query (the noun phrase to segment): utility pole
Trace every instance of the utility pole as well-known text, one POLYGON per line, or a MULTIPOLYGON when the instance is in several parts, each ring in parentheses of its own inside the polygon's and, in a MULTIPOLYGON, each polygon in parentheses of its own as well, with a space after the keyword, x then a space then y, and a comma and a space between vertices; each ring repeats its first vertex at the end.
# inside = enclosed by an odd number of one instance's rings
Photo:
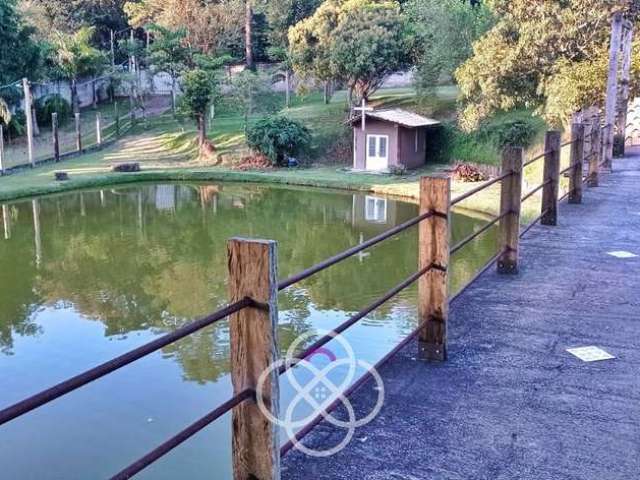
POLYGON ((623 156, 625 151, 626 135, 627 118, 630 90, 630 74, 632 59, 632 47, 634 31, 633 27, 633 23, 627 20, 624 26, 624 32, 622 38, 622 67, 620 83, 620 89, 619 108, 616 120, 618 134, 622 136, 622 141, 621 146, 623 156))
POLYGON ((115 68, 115 35, 113 29, 111 29, 110 32, 110 47, 111 61, 112 69, 115 68))
POLYGON ((619 55, 622 38, 623 17, 621 13, 616 13, 613 18, 612 22, 608 73, 607 90, 605 110, 605 126, 604 130, 605 140, 604 167, 610 169, 612 165, 614 130, 614 125, 616 117, 618 85, 619 55))

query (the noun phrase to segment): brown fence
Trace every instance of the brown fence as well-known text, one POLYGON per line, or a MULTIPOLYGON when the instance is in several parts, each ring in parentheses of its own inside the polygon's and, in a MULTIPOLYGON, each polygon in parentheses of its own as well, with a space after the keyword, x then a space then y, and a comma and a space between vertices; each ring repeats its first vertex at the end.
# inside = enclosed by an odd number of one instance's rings
POLYGON ((41 148, 36 152, 33 147, 26 147, 25 152, 16 152, 11 156, 5 147, 2 137, 2 128, 0 124, 0 175, 6 175, 17 169, 46 163, 57 162, 84 153, 100 149, 116 140, 133 126, 136 120, 128 113, 120 117, 116 108, 114 120, 110 123, 105 125, 102 119, 102 114, 98 112, 93 114, 85 113, 75 113, 73 120, 75 126, 73 135, 60 135, 58 113, 52 113, 52 126, 51 130, 49 148, 41 148), (88 129, 86 123, 83 130, 83 125, 81 115, 91 115, 92 120, 88 129))
MULTIPOLYGON (((419 215, 408 221, 284 280, 277 281, 277 245, 275 241, 234 238, 228 241, 229 289, 230 304, 224 308, 0 411, 0 426, 212 324, 229 317, 231 344, 231 371, 233 394, 231 398, 111 478, 116 479, 130 478, 227 412, 232 411, 233 419, 232 445, 234 478, 279 479, 280 457, 294 446, 294 439, 283 445, 279 445, 277 426, 270 423, 257 406, 256 390, 259 376, 277 360, 278 349, 276 331, 278 320, 277 293, 322 271, 415 226, 419 229, 417 271, 303 351, 292 361, 269 375, 260 392, 262 402, 276 417, 279 410, 279 376, 405 289, 418 282, 418 327, 373 367, 377 369, 408 343, 417 338, 421 359, 442 362, 447 358, 447 326, 449 305, 481 274, 497 262, 497 271, 502 274, 518 274, 519 240, 537 223, 557 225, 558 203, 566 198, 571 203, 582 203, 583 184, 597 186, 600 169, 609 166, 605 156, 609 126, 592 125, 590 139, 585 137, 585 124, 573 124, 571 131, 571 139, 563 144, 559 131, 546 132, 544 153, 525 161, 522 147, 507 147, 502 154, 502 174, 451 201, 450 179, 445 177, 424 177, 420 179, 419 215), (455 245, 450 245, 451 208, 497 183, 501 184, 499 213, 484 226, 455 245), (451 257, 476 238, 496 226, 499 230, 499 243, 496 254, 459 293, 449 296, 449 266, 451 257), (545 161, 542 183, 523 195, 523 168, 541 160, 545 161), (542 191, 541 214, 526 226, 521 226, 521 204, 542 191), (561 149, 570 147, 570 165, 560 170, 561 149), (568 175, 569 185, 567 194, 559 196, 560 178, 568 175), (582 174, 586 163, 588 174, 582 174)), ((323 418, 322 413, 295 435, 299 441, 323 418)), ((348 388, 347 396, 369 379, 371 370, 348 388)), ((337 399, 325 413, 339 405, 337 399)))

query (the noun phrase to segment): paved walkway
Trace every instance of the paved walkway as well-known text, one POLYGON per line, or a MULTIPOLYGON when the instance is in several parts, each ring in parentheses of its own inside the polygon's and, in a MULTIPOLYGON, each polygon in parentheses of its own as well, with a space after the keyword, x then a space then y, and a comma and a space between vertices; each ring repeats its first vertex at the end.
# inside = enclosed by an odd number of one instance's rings
MULTIPOLYGON (((631 480, 640 478, 640 258, 620 259, 606 254, 611 251, 628 251, 640 255, 640 151, 614 163, 614 174, 602 176, 600 188, 586 189, 582 206, 561 204, 558 227, 535 226, 522 242, 521 273, 517 276, 498 276, 493 269, 484 274, 451 307, 449 361, 441 365, 417 362, 415 344, 410 344, 381 369, 387 392, 384 410, 371 424, 360 428, 347 448, 330 458, 311 458, 293 450, 283 458, 283 480, 361 479, 366 480, 462 479, 609 480, 631 480), (564 349, 596 344, 616 356, 615 360, 584 363, 567 353, 564 349)), ((322 422, 303 442, 311 447, 325 448, 339 443, 345 432, 322 422)), ((376 393, 369 382, 351 397, 359 417, 367 414, 376 393)), ((346 420, 344 409, 335 414, 346 420)))

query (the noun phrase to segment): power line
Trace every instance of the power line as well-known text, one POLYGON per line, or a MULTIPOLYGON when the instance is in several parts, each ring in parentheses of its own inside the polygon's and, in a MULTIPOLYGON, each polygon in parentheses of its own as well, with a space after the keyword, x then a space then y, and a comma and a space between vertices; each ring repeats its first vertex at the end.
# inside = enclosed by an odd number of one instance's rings
POLYGON ((22 81, 19 79, 11 83, 4 85, 0 86, 0 89, 3 89, 15 86, 15 85, 20 83, 22 81))
MULTIPOLYGON (((88 84, 104 79, 111 77, 113 74, 118 73, 118 72, 117 68, 113 68, 112 70, 99 77, 94 78, 81 83, 78 83, 77 86, 80 86, 88 84)), ((127 60, 115 66, 116 67, 121 67, 125 65, 128 61, 129 60, 127 60)))

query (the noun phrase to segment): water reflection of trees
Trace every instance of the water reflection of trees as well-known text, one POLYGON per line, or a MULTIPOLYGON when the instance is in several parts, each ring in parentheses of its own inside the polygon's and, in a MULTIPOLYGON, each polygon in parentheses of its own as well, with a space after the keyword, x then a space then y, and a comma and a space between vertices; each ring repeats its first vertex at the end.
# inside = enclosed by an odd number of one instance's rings
POLYGON ((28 210, 4 205, 2 209, 3 216, 4 240, 0 240, 0 352, 7 354, 12 353, 13 345, 13 338, 14 334, 32 336, 39 333, 39 328, 32 320, 32 314, 38 307, 40 298, 33 288, 37 273, 33 255, 33 231, 28 228, 15 230, 11 227, 17 222, 27 220, 28 210))
MULTIPOLYGON (((106 336, 126 335, 132 331, 149 330, 162 334, 226 304, 226 240, 233 236, 272 238, 279 241, 279 266, 281 279, 416 215, 416 206, 392 202, 385 223, 367 223, 354 196, 323 191, 271 188, 247 185, 202 186, 196 185, 166 185, 140 188, 78 193, 40 200, 35 208, 31 203, 19 203, 9 208, 10 239, 0 243, 0 345, 5 352, 11 351, 13 334, 32 335, 37 333, 32 314, 41 305, 57 305, 62 301, 70 303, 82 316, 104 323, 106 336), (38 268, 34 248, 38 242, 42 263, 38 268), (38 219, 39 232, 33 231, 38 219)), ((312 328, 309 318, 311 309, 355 312, 416 270, 416 229, 412 229, 372 249, 366 257, 354 258, 333 267, 280 294, 281 325, 279 335, 283 351, 298 336, 312 328)), ((177 359, 187 379, 201 382, 212 381, 228 371, 228 334, 226 322, 200 332, 164 349, 162 354, 177 359)), ((491 250, 493 238, 484 238, 454 266, 456 276, 467 274, 485 261, 475 251, 491 250)), ((454 220, 454 236, 460 238, 483 223, 460 217, 454 220)), ((370 316, 370 322, 384 319, 405 300, 396 298, 370 316)))

